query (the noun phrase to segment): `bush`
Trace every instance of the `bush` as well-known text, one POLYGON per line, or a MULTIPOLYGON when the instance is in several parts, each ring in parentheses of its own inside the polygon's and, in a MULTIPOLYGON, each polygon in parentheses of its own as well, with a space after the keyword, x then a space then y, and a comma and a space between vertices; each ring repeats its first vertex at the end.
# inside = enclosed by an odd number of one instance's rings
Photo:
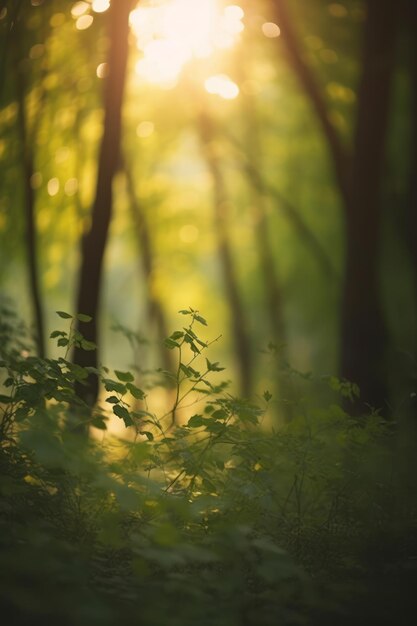
MULTIPOLYGON (((413 597, 406 592, 415 583, 416 527, 416 501, 402 487, 395 464, 395 427, 373 413, 358 423, 336 404, 321 411, 299 398, 294 408, 296 416, 288 425, 269 431, 259 424, 271 398, 267 391, 260 406, 227 394, 227 384, 213 382, 221 365, 204 358, 209 345, 196 330, 207 322, 192 308, 180 312, 189 323, 166 339, 166 347, 179 353, 176 374, 164 373, 175 384, 173 407, 164 415, 156 416, 148 405, 147 391, 138 386, 131 372, 85 369, 71 364, 67 357, 73 344, 92 349, 74 329, 74 318, 60 311, 60 317, 69 321, 70 330, 51 333, 66 354, 56 359, 39 359, 11 310, 3 309, 0 328, 2 385, 1 406, 0 488, 1 594, 2 615, 8 615, 10 624, 44 624, 46 619, 64 624, 217 625, 284 625, 362 622, 386 623, 413 597), (99 376, 108 396, 92 411, 77 396, 73 388, 92 374, 99 376), (81 435, 80 423, 105 432, 110 413, 121 419, 134 436, 125 440, 107 436, 101 441, 81 435), (192 408, 198 410, 181 424, 177 417, 192 408)), ((352 393, 352 388, 334 378, 328 381, 344 395, 352 393)))

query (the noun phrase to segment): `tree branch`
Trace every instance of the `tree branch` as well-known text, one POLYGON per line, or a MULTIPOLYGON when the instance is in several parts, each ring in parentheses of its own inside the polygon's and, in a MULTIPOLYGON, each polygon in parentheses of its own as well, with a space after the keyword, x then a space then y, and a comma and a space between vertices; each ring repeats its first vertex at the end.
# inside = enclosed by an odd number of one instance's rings
POLYGON ((286 47, 290 63, 302 87, 308 95, 328 144, 333 161, 336 179, 344 201, 347 205, 349 180, 349 158, 334 127, 329 120, 327 107, 314 74, 302 57, 301 47, 289 16, 285 0, 272 0, 276 20, 281 30, 281 36, 278 40, 282 39, 286 47))

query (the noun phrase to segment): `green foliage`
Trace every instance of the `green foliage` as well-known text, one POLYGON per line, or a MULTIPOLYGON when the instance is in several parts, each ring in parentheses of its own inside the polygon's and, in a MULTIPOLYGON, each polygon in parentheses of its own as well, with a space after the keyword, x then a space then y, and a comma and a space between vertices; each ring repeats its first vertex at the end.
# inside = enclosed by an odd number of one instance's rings
MULTIPOLYGON (((1 324, 0 466, 1 600, 4 614, 15 624, 39 624, 46 620, 68 624, 159 624, 252 625, 346 623, 358 617, 363 607, 359 588, 375 577, 387 585, 393 576, 402 580, 415 579, 411 565, 416 543, 416 500, 403 487, 394 465, 393 426, 372 414, 359 424, 335 404, 321 411, 299 397, 293 421, 275 431, 260 426, 272 394, 264 391, 265 408, 232 396, 225 386, 209 379, 224 369, 203 355, 210 343, 197 335, 195 323, 206 325, 198 313, 190 309, 190 324, 170 335, 178 356, 175 404, 169 413, 157 417, 147 405, 147 395, 136 385, 133 373, 116 370, 114 380, 105 367, 98 372, 106 392, 104 403, 88 413, 73 388, 92 373, 61 358, 43 359, 33 356, 31 344, 9 310, 2 311, 1 324), (103 432, 112 413, 134 432, 134 438, 118 439, 108 435, 101 441, 79 435, 77 419, 103 432), (173 425, 170 417, 181 412, 182 420, 173 425)), ((55 338, 83 342, 71 329, 52 333, 55 338)), ((328 383, 345 394, 345 386, 331 379, 328 383)))

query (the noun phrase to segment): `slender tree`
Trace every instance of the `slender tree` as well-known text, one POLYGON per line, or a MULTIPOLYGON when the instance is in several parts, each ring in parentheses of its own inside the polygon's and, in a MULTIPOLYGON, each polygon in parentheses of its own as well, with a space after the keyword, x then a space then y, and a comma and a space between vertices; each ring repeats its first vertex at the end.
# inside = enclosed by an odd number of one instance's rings
POLYGON ((230 311, 231 319, 231 332, 234 342, 235 353, 237 358, 240 384, 240 393, 244 396, 249 396, 252 388, 252 364, 250 344, 247 329, 247 323, 235 273, 231 249, 227 229, 228 198, 220 159, 216 150, 215 141, 216 135, 212 118, 206 108, 202 105, 197 121, 197 125, 203 154, 212 181, 213 193, 213 204, 218 253, 223 272, 226 296, 230 311))
POLYGON ((409 61, 410 71, 411 99, 410 107, 411 111, 411 125, 410 148, 409 171, 409 181, 408 198, 406 210, 405 231, 405 237, 414 272, 414 283, 415 301, 417 307, 417 247, 416 243, 417 221, 417 182, 416 178, 417 166, 417 60, 417 39, 415 31, 415 27, 417 23, 417 3, 412 0, 408 0, 408 11, 406 14, 408 18, 409 45, 410 55, 409 61))
POLYGON ((156 326, 158 341, 160 348, 160 361, 163 367, 168 371, 172 372, 174 370, 171 352, 164 347, 164 340, 168 335, 168 325, 166 319, 166 314, 162 303, 159 298, 155 295, 152 286, 152 275, 154 264, 154 253, 152 243, 151 234, 144 208, 141 203, 136 192, 130 164, 126 158, 123 159, 123 169, 126 181, 126 185, 128 198, 139 246, 139 254, 142 272, 147 286, 147 311, 149 323, 156 326))
MULTIPOLYGON (((267 199, 255 182, 254 177, 248 177, 251 195, 252 218, 255 242, 259 261, 259 265, 264 285, 266 308, 275 343, 279 349, 278 353, 280 366, 286 367, 287 359, 286 332, 283 308, 283 295, 279 277, 276 268, 276 260, 272 250, 268 226, 266 203, 267 199)), ((262 152, 256 113, 253 98, 248 94, 242 94, 242 101, 243 114, 245 122, 245 135, 246 146, 245 153, 248 157, 247 164, 256 163, 262 170, 262 152)), ((241 73, 241 82, 245 79, 242 68, 241 73)))
MULTIPOLYGON (((77 301, 77 312, 92 316, 92 323, 78 322, 78 329, 87 340, 98 344, 99 309, 104 255, 112 213, 113 200, 112 183, 119 165, 122 109, 128 54, 129 15, 133 0, 120 0, 112 3, 108 13, 108 29, 110 45, 107 59, 108 75, 106 79, 104 97, 104 125, 99 154, 96 190, 91 219, 91 226, 84 236, 81 249, 81 263, 77 301)), ((78 393, 89 405, 93 405, 97 399, 98 389, 98 381, 96 375, 90 375, 87 385, 80 386, 78 393)), ((75 363, 85 367, 89 366, 96 367, 98 362, 98 355, 96 351, 85 351, 76 347, 73 358, 75 363)))
POLYGON ((22 38, 21 30, 22 22, 15 29, 14 43, 16 67, 15 79, 17 104, 17 128, 20 142, 24 200, 24 215, 26 251, 30 293, 34 316, 36 343, 39 356, 45 356, 44 318, 39 276, 39 267, 35 207, 35 194, 32 184, 32 177, 34 173, 34 158, 32 149, 34 137, 30 137, 26 112, 26 75, 24 61, 21 54, 20 42, 22 38))

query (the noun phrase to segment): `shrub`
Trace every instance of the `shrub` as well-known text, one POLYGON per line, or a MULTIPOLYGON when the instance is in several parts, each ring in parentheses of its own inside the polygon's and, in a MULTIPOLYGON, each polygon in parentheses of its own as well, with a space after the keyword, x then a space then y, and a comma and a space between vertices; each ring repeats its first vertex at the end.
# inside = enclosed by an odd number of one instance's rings
MULTIPOLYGON (((173 407, 160 417, 148 405, 147 391, 138 386, 131 372, 86 369, 72 365, 67 356, 73 344, 92 349, 74 329, 72 316, 60 311, 60 317, 69 321, 70 329, 54 331, 51 336, 66 351, 63 357, 44 360, 33 355, 31 343, 9 309, 3 310, 1 325, 1 442, 0 451, 1 599, 3 610, 13 624, 43 624, 48 619, 65 624, 194 624, 223 626, 321 623, 391 615, 407 580, 412 581, 415 549, 415 502, 403 496, 393 463, 393 427, 373 413, 359 424, 336 404, 324 410, 315 409, 299 398, 290 424, 268 431, 260 423, 271 396, 266 391, 261 406, 229 395, 226 384, 213 379, 224 368, 206 357, 209 342, 200 338, 197 328, 208 325, 194 309, 180 311, 188 323, 165 340, 167 348, 178 352, 177 373, 169 375, 175 384, 173 407), (107 395, 92 412, 77 396, 73 388, 92 374, 99 376, 107 395), (122 420, 133 436, 127 440, 106 436, 102 441, 80 435, 80 422, 105 432, 110 413, 122 420), (373 595, 382 583, 391 589, 391 605, 372 605, 373 595), (398 589, 391 584, 394 577, 402 582, 398 589)), ((333 378, 328 382, 344 394, 352 389, 333 378)))

